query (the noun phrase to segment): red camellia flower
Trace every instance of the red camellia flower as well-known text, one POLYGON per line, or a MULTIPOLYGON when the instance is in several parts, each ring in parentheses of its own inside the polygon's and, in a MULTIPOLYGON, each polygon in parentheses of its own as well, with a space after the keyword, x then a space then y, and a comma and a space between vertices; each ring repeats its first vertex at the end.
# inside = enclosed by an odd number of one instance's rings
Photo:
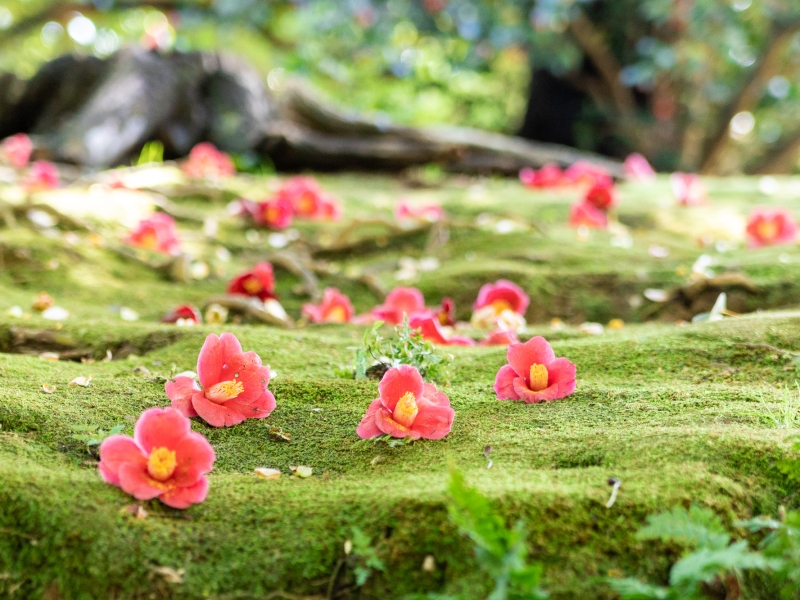
POLYGON ((198 357, 197 370, 202 390, 191 377, 180 376, 165 384, 165 391, 174 408, 186 417, 198 416, 214 427, 230 426, 240 423, 249 418, 263 418, 268 416, 276 406, 275 398, 267 388, 270 376, 269 368, 262 365, 260 357, 253 351, 244 353, 238 340, 232 333, 224 333, 219 337, 213 334, 207 337, 198 357))
POLYGON ((284 229, 292 225, 294 214, 292 204, 288 199, 279 196, 269 200, 256 202, 246 200, 242 201, 242 206, 244 210, 257 224, 274 229, 284 229))
POLYGON ((605 213, 594 206, 586 202, 576 202, 570 208, 569 222, 572 227, 605 228, 607 225, 607 218, 605 213))
POLYGON ((609 173, 603 168, 585 160, 578 160, 564 171, 564 179, 570 183, 574 184, 591 186, 600 183, 612 183, 613 181, 609 173))
POLYGON ((271 264, 266 262, 262 262, 257 264, 252 270, 239 274, 230 281, 228 285, 227 292, 231 294, 236 294, 257 297, 263 301, 272 298, 277 298, 274 291, 275 281, 273 270, 271 264))
POLYGON ((565 358, 557 358, 548 342, 542 336, 537 336, 522 344, 510 344, 507 354, 508 363, 497 372, 494 388, 499 400, 523 400, 527 403, 537 403, 562 398, 572 394, 576 388, 576 366, 565 358))
POLYGON ((455 414, 446 395, 438 391, 434 385, 423 382, 421 375, 415 367, 407 365, 401 365, 387 370, 379 385, 380 397, 372 402, 357 429, 357 434, 363 439, 378 437, 384 433, 397 438, 426 439, 440 439, 450 432, 455 414))
POLYGON ((455 326, 455 303, 450 297, 444 297, 440 306, 436 312, 435 315, 441 325, 450 326, 455 326))
POLYGON ((426 312, 424 297, 422 293, 419 289, 412 287, 396 287, 387 296, 383 304, 375 307, 369 312, 373 320, 381 320, 390 325, 397 325, 402 323, 405 315, 410 317, 416 313, 421 312, 426 312))
POLYGON ((182 165, 182 169, 187 176, 195 178, 219 178, 232 176, 236 173, 236 169, 232 160, 229 155, 217 149, 214 145, 209 142, 202 142, 195 145, 191 150, 187 159, 182 165))
POLYGON ((317 218, 320 220, 333 221, 337 221, 342 218, 343 210, 341 204, 336 199, 329 195, 323 195, 318 204, 317 218))
POLYGON ((0 142, 0 157, 5 162, 18 169, 23 168, 28 165, 33 149, 33 145, 29 136, 23 133, 19 133, 6 138, 0 142))
POLYGON ((341 216, 342 210, 337 200, 325 193, 314 178, 303 176, 295 176, 286 181, 276 193, 276 197, 289 202, 292 206, 294 215, 301 218, 317 220, 338 220, 341 216))
POLYGON ((173 408, 150 408, 141 414, 134 428, 134 436, 112 435, 105 439, 100 446, 100 456, 99 471, 104 481, 118 487, 138 500, 149 500, 157 497, 162 503, 174 508, 183 509, 205 500, 209 485, 205 475, 212 469, 215 458, 214 450, 203 435, 191 431, 190 421, 173 408))
POLYGON ((584 202, 590 204, 599 210, 606 211, 610 209, 616 202, 616 193, 613 182, 610 180, 595 183, 586 191, 584 198, 584 202))
POLYGON ((475 346, 474 340, 466 337, 446 334, 435 315, 423 314, 419 313, 409 319, 409 328, 418 330, 424 339, 439 345, 475 346))
POLYGON ((500 279, 494 283, 485 284, 480 288, 477 299, 473 305, 473 311, 477 311, 490 305, 498 314, 506 309, 523 316, 530 302, 530 298, 519 286, 512 282, 504 279, 500 279))
POLYGON ((302 306, 301 313, 309 318, 309 320, 315 323, 347 323, 352 319, 354 311, 351 303, 348 297, 335 288, 329 287, 324 290, 322 302, 317 305, 307 303, 302 306))
POLYGON ((623 166, 626 177, 635 181, 646 182, 653 181, 657 175, 655 171, 644 156, 638 153, 631 153, 625 160, 623 166))
POLYGON ((515 331, 511 330, 498 328, 488 333, 484 339, 478 344, 482 346, 489 346, 498 345, 507 346, 511 344, 518 344, 520 341, 515 331))
POLYGON ((750 247, 758 247, 768 245, 790 244, 795 242, 797 231, 795 219, 787 209, 781 208, 773 208, 755 207, 749 217, 746 229, 750 247))
POLYGON ((196 325, 202 323, 202 318, 201 314, 197 308, 191 305, 181 305, 176 307, 166 314, 162 319, 162 323, 174 323, 180 325, 196 325))
POLYGON ((421 221, 436 222, 444 218, 444 210, 438 203, 417 204, 411 203, 405 200, 401 200, 395 208, 395 218, 398 220, 407 220, 411 219, 421 221))
POLYGON ((670 175, 670 182, 674 196, 679 204, 686 206, 693 206, 703 204, 707 199, 707 195, 706 190, 701 178, 698 175, 679 172, 675 172, 670 175))
POLYGON ((30 169, 22 181, 22 185, 29 191, 40 191, 53 189, 59 186, 60 182, 59 173, 56 166, 52 162, 46 161, 36 161, 31 165, 30 169))
POLYGON ((537 171, 530 168, 524 168, 520 171, 519 176, 521 181, 525 186, 533 188, 552 188, 561 186, 566 183, 562 169, 556 163, 546 163, 542 168, 537 171))
POLYGON ((137 227, 125 240, 127 244, 174 256, 180 254, 180 244, 177 234, 176 224, 173 218, 164 213, 155 213, 150 217, 141 221, 137 227))

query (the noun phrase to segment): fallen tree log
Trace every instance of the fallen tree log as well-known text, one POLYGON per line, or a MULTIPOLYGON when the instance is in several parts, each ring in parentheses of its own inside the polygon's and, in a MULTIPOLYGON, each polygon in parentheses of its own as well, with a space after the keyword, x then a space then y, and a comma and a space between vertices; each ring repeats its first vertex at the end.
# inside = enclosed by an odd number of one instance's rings
POLYGON ((9 81, 8 92, 0 95, 0 138, 21 131, 32 133, 39 153, 54 160, 99 168, 128 163, 148 140, 162 141, 167 157, 183 157, 196 142, 208 140, 226 152, 256 152, 270 157, 279 169, 312 169, 323 170, 356 169, 400 170, 417 165, 435 163, 450 171, 515 174, 524 166, 538 167, 550 161, 565 166, 582 159, 601 165, 617 176, 623 175, 619 162, 556 144, 537 143, 510 136, 467 128, 449 127, 414 128, 395 125, 384 118, 373 119, 339 109, 322 100, 317 92, 301 82, 291 81, 275 94, 266 87, 255 69, 235 57, 209 53, 158 53, 129 48, 105 60, 65 55, 43 66, 32 79, 23 82, 4 75, 0 81, 9 81))

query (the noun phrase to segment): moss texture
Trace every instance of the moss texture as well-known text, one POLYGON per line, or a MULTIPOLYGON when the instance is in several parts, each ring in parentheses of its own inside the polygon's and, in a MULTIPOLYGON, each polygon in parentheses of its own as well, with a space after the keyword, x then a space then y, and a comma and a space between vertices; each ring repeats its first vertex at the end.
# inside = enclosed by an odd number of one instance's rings
MULTIPOLYGON (((452 295, 464 317, 481 284, 504 276, 518 282, 532 294, 530 335, 543 334, 578 367, 578 391, 567 399, 538 406, 496 401, 492 389, 495 373, 505 362, 504 348, 455 348, 453 384, 445 389, 457 414, 452 433, 443 440, 397 447, 359 442, 354 429, 377 391, 377 384, 336 379, 334 369, 349 362, 364 330, 354 326, 312 326, 289 331, 251 324, 181 329, 156 322, 176 302, 200 302, 223 287, 225 279, 263 254, 264 242, 247 242, 235 221, 223 222, 217 241, 203 241, 194 224, 180 226, 195 252, 219 273, 191 284, 176 284, 99 246, 67 244, 25 227, 0 232, 5 261, 0 277, 0 310, 15 304, 28 307, 34 294, 45 289, 72 313, 62 327, 38 318, 0 318, 0 595, 14 598, 275 598, 285 594, 325 597, 353 525, 369 534, 388 568, 356 590, 349 572, 340 574, 340 592, 351 597, 392 598, 427 590, 483 598, 489 582, 476 568, 471 546, 449 523, 445 506, 448 469, 454 462, 511 522, 526 519, 532 556, 545 565, 545 586, 555 599, 614 597, 596 578, 612 572, 663 580, 675 551, 633 539, 647 514, 692 501, 713 508, 728 519, 775 512, 779 504, 797 505, 797 492, 775 468, 798 424, 795 353, 800 353, 800 313, 787 309, 797 302, 799 254, 792 248, 713 250, 717 271, 745 274, 758 288, 740 295, 743 308, 787 308, 681 328, 665 321, 638 324, 588 337, 571 328, 554 331, 542 323, 554 315, 573 322, 621 317, 630 322, 660 315, 652 303, 629 301, 647 288, 669 289, 685 284, 703 232, 697 221, 735 212, 744 215, 755 203, 787 201, 759 196, 754 180, 714 183, 711 206, 696 213, 672 207, 665 183, 623 187, 619 220, 629 226, 632 247, 611 243, 623 233, 595 232, 584 242, 562 224, 574 193, 534 194, 509 181, 456 179, 435 190, 405 190, 391 178, 341 176, 321 180, 344 200, 347 217, 389 216, 397 195, 440 200, 457 221, 446 244, 426 250, 426 235, 335 258, 343 273, 373 268, 385 285, 392 285, 398 257, 437 256, 442 267, 415 280, 431 304, 452 295), (123 509, 135 501, 99 479, 95 455, 73 437, 76 426, 131 428, 143 409, 167 404, 162 382, 176 372, 193 369, 205 335, 230 330, 278 373, 270 384, 279 405, 269 418, 220 430, 193 423, 213 444, 217 457, 207 502, 181 512, 147 501, 148 518, 136 519, 123 509), (51 330, 99 357, 126 346, 129 356, 109 362, 49 362, 11 352, 14 327, 51 330), (314 467, 311 479, 257 480, 255 467, 288 468, 298 464, 314 467), (503 235, 490 231, 482 212, 513 220, 521 230, 503 235), (624 481, 616 505, 607 510, 609 476, 624 481), (140 321, 122 322, 113 306, 137 309, 140 321), (182 583, 170 583, 159 568, 184 569, 182 583), (652 243, 670 248, 669 257, 657 260, 647 252, 652 243), (231 262, 215 261, 215 250, 224 245, 234 250, 231 262), (66 386, 73 377, 93 375, 89 388, 66 386), (292 435, 289 443, 269 434, 273 425, 292 435), (437 570, 424 573, 421 563, 431 553, 437 570), (491 444, 492 470, 482 454, 491 444), (45 394, 41 385, 56 385, 55 393, 45 394)), ((377 301, 361 284, 332 276, 322 282, 348 291, 361 312, 377 301)), ((279 272, 278 289, 286 308, 296 316, 303 298, 291 274, 279 272)), ((221 206, 195 198, 180 201, 200 213, 218 214, 221 206)), ((303 236, 322 236, 330 225, 302 225, 303 236)))

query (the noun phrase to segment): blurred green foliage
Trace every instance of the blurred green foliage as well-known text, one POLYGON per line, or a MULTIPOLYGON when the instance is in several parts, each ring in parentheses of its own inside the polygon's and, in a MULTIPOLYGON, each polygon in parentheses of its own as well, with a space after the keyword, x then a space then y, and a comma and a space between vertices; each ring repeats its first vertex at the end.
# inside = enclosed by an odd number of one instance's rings
POLYGON ((107 56, 126 43, 181 50, 221 49, 246 56, 275 88, 288 73, 302 75, 347 107, 386 115, 399 122, 416 125, 444 122, 509 132, 517 130, 526 108, 531 68, 543 68, 568 79, 592 100, 575 128, 579 146, 593 148, 599 135, 619 137, 629 149, 638 149, 662 166, 725 172, 745 166, 757 171, 767 161, 779 162, 800 148, 800 3, 795 0, 471 0, 319 0, 258 2, 254 0, 176 1, 95 0, 91 2, 54 2, 50 0, 6 0, 0 9, 0 70, 30 77, 42 62, 67 51, 107 56))

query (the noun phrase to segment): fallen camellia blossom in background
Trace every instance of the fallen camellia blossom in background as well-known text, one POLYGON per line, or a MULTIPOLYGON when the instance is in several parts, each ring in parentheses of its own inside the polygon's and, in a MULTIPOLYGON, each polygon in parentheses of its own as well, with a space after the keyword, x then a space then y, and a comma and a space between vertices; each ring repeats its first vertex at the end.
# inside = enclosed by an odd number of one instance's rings
POLYGON ((610 174, 605 169, 586 160, 578 160, 564 171, 564 179, 569 183, 575 185, 583 185, 591 187, 597 184, 613 184, 613 180, 610 174))
POLYGON ((35 161, 32 165, 22 181, 23 187, 30 192, 43 191, 57 188, 60 184, 60 177, 57 167, 52 162, 46 161, 35 161))
POLYGON ((613 181, 609 180, 595 183, 586 192, 584 196, 584 203, 588 203, 597 209, 603 211, 607 211, 616 204, 616 193, 613 181))
POLYGON ((202 142, 195 145, 191 150, 187 158, 180 167, 186 175, 193 178, 220 178, 232 176, 236 173, 236 169, 231 157, 227 154, 219 150, 211 142, 202 142))
POLYGON ((277 298, 274 290, 275 282, 273 270, 271 264, 266 262, 262 262, 255 265, 253 269, 240 274, 233 278, 229 283, 227 289, 227 293, 256 297, 263 301, 272 298, 277 298))
POLYGON ((175 220, 165 213, 156 213, 141 221, 136 228, 125 240, 127 244, 153 251, 174 256, 180 254, 180 242, 178 238, 175 220))
POLYGON ((562 169, 556 163, 548 163, 541 167, 538 171, 530 168, 524 168, 520 170, 519 175, 520 180, 526 187, 537 188, 553 188, 563 186, 566 182, 562 169))
POLYGON ((443 208, 438 203, 412 203, 407 200, 401 200, 396 207, 394 214, 396 220, 411 220, 433 222, 439 221, 445 217, 443 208))
POLYGON ((494 283, 484 284, 480 289, 476 300, 472 307, 473 313, 470 321, 474 326, 487 329, 496 327, 502 323, 504 328, 518 330, 525 326, 524 314, 530 302, 529 296, 517 285, 510 281, 502 279, 494 283))
POLYGON ((173 323, 180 326, 194 326, 202 323, 202 315, 198 309, 191 305, 181 305, 174 308, 163 317, 161 323, 173 323))
POLYGON ((556 358, 550 345, 542 336, 537 336, 522 344, 513 344, 508 347, 507 357, 509 362, 497 372, 494 388, 499 400, 523 400, 527 403, 537 403, 562 398, 570 395, 576 390, 576 366, 565 358, 556 358))
POLYGON ((191 431, 191 423, 174 408, 150 408, 143 412, 135 424, 133 437, 116 434, 105 439, 100 446, 100 456, 99 471, 104 481, 118 487, 139 500, 159 499, 163 503, 174 508, 183 509, 205 500, 209 485, 205 475, 212 470, 215 456, 212 446, 201 434, 191 431))
POLYGON ((750 247, 757 247, 771 245, 790 244, 795 242, 797 235, 797 226, 793 216, 786 208, 773 208, 755 207, 750 214, 746 228, 748 240, 750 247))
POLYGON ((455 303, 450 297, 444 297, 439 308, 435 315, 441 325, 450 326, 455 326, 455 303))
POLYGON ((652 182, 656 177, 656 172, 644 156, 638 153, 633 153, 628 155, 624 162, 623 167, 626 177, 634 181, 643 182, 652 182))
POLYGON ((354 312, 350 299, 335 288, 329 287, 324 290, 321 302, 317 305, 307 303, 302 306, 301 313, 309 318, 312 323, 348 323, 352 319, 354 312))
POLYGON ((0 143, 0 160, 9 164, 16 169, 22 169, 28 165, 33 151, 33 145, 29 136, 23 133, 19 133, 3 139, 0 143))
POLYGON ((286 181, 279 189, 276 194, 276 198, 288 201, 291 205, 295 216, 302 218, 316 220, 337 220, 341 218, 342 210, 337 200, 324 192, 315 179, 305 176, 295 176, 286 181))
POLYGON ((290 227, 293 221, 294 215, 292 204, 288 199, 281 197, 276 197, 269 200, 256 202, 246 200, 242 201, 242 206, 244 210, 253 220, 256 224, 274 229, 284 229, 290 227))
POLYGON ((435 386, 424 382, 418 370, 411 365, 401 365, 390 369, 385 373, 379 385, 379 397, 371 403, 357 430, 357 434, 363 439, 373 438, 386 434, 396 438, 425 439, 440 439, 450 432, 455 414, 446 395, 437 391, 435 386))
POLYGON ((675 172, 670 175, 670 182, 673 194, 678 203, 685 206, 695 206, 705 203, 707 199, 707 194, 704 183, 698 175, 694 174, 679 172, 675 172))
POLYGON ((450 335, 444 329, 435 315, 422 314, 418 314, 409 318, 409 327, 414 330, 418 330, 424 339, 439 345, 475 346, 475 342, 470 338, 462 336, 450 335))
POLYGON ((387 296, 383 304, 375 307, 366 315, 363 315, 357 320, 362 323, 381 320, 390 325, 398 325, 402 323, 405 316, 409 317, 417 312, 426 312, 424 297, 422 293, 419 289, 412 287, 404 287, 400 286, 393 289, 387 296))
POLYGON ((186 417, 199 416, 209 424, 216 427, 231 426, 242 422, 248 418, 266 418, 276 406, 275 398, 267 388, 270 378, 270 368, 262 365, 261 359, 254 351, 244 353, 238 340, 232 333, 224 333, 219 337, 211 333, 207 338, 198 356, 197 371, 202 390, 192 378, 179 376, 165 384, 165 391, 174 408, 186 417))
POLYGON ((607 217, 605 213, 594 206, 586 202, 576 202, 570 207, 569 222, 570 226, 577 228, 582 227, 592 229, 602 229, 607 227, 607 217))
POLYGON ((484 339, 478 345, 485 346, 501 345, 506 346, 512 344, 517 344, 521 342, 514 330, 502 329, 498 328, 488 333, 484 339))

